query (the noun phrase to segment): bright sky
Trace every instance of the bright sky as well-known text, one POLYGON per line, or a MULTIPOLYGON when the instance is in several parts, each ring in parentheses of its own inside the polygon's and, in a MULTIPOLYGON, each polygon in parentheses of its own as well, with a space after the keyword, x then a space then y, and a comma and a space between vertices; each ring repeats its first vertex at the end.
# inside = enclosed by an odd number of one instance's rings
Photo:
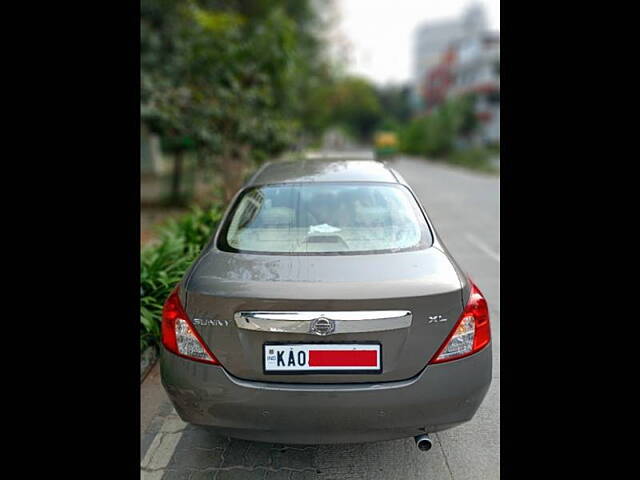
POLYGON ((339 30, 350 47, 349 71, 369 78, 379 84, 404 82, 411 78, 413 61, 412 54, 414 32, 417 26, 426 21, 446 19, 459 16, 472 2, 484 5, 490 30, 500 30, 500 0, 336 0, 340 17, 339 30))

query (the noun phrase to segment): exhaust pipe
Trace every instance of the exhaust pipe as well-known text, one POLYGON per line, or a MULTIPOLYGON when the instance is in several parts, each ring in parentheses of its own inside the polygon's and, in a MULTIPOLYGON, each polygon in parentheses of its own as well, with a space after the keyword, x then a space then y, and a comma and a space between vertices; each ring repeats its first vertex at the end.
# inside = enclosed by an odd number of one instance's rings
POLYGON ((432 446, 432 441, 429 436, 428 434, 423 434, 414 437, 418 449, 425 452, 430 450, 432 446))

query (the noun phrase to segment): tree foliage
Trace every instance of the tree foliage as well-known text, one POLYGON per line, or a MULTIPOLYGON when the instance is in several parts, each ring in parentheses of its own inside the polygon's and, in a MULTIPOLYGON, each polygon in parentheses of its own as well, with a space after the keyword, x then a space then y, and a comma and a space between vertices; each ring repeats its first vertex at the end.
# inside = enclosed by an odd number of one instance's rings
POLYGON ((409 154, 442 157, 454 151, 456 139, 467 137, 473 133, 477 126, 477 122, 473 107, 475 99, 469 95, 448 100, 431 114, 415 118, 400 130, 400 142, 401 150, 409 154))
POLYGON ((313 116, 309 122, 310 130, 316 134, 320 134, 329 127, 341 127, 358 140, 365 142, 370 141, 375 130, 382 118, 382 110, 375 86, 365 79, 353 76, 343 76, 331 80, 320 86, 313 91, 310 103, 313 109, 313 116))
POLYGON ((409 121, 412 113, 410 102, 410 87, 407 85, 390 85, 377 88, 377 93, 382 110, 384 113, 383 122, 390 124, 403 124, 409 121))
POLYGON ((228 196, 238 187, 247 167, 283 150, 292 143, 305 108, 304 100, 310 87, 308 79, 323 67, 321 56, 321 43, 317 36, 318 18, 309 0, 249 0, 225 2, 208 0, 141 0, 141 117, 151 130, 161 135, 168 150, 179 153, 192 149, 210 154, 224 178, 228 196))

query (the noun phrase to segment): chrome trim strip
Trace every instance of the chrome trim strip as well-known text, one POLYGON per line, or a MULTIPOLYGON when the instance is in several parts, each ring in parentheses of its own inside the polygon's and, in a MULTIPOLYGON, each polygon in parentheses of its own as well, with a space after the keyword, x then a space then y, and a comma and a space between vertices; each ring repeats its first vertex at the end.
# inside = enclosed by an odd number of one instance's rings
POLYGON ((242 311, 234 313, 234 319, 237 327, 246 330, 285 333, 298 333, 315 334, 311 330, 312 321, 321 317, 331 320, 335 323, 335 328, 329 335, 335 334, 384 331, 404 328, 408 328, 412 323, 412 312, 405 310, 390 310, 388 311, 242 311))

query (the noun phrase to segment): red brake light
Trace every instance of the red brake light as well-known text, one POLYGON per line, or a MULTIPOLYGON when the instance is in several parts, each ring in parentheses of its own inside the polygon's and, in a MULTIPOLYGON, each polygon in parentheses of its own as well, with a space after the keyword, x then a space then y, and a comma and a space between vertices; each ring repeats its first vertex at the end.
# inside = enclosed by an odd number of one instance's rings
POLYGON ((177 287, 168 297, 163 307, 162 316, 162 342, 166 349, 175 354, 189 359, 206 363, 219 365, 220 363, 206 345, 191 322, 187 314, 182 307, 179 297, 179 291, 177 287))
POLYGON ((429 363, 440 363, 457 359, 473 354, 485 347, 490 341, 490 326, 488 305, 484 297, 476 285, 470 281, 471 285, 471 292, 466 306, 448 337, 429 363))

